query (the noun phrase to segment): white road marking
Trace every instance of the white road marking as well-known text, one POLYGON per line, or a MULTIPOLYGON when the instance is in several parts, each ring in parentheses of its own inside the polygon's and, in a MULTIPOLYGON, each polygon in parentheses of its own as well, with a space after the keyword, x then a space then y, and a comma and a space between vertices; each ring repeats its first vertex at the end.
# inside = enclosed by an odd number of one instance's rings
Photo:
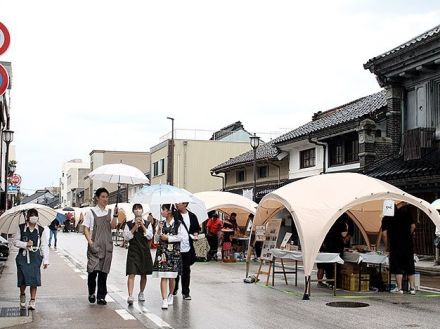
POLYGON ((117 292, 121 290, 119 289, 115 286, 111 284, 109 284, 107 285, 109 289, 113 292, 117 292))
POLYGON ((80 275, 80 276, 83 280, 87 280, 89 278, 85 275, 80 275))
POLYGON ((140 307, 142 308, 138 308, 146 317, 158 326, 162 328, 173 328, 167 322, 163 321, 160 317, 155 314, 151 312, 146 308, 144 307, 140 307))
POLYGON ((115 312, 119 314, 124 320, 136 320, 135 317, 134 317, 124 309, 118 309, 120 310, 115 310, 115 312))
POLYGON ((107 295, 106 297, 106 301, 110 303, 115 303, 115 301, 111 296, 107 295))
POLYGON ((79 273, 81 273, 81 270, 74 268, 74 272, 79 273))

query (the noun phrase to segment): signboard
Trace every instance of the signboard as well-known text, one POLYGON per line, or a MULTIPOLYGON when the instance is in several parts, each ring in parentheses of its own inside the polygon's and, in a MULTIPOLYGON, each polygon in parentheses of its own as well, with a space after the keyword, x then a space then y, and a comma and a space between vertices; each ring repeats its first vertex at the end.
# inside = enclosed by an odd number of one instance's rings
POLYGON ((266 226, 264 225, 260 226, 256 226, 256 241, 264 241, 265 239, 266 226))
POLYGON ((8 87, 9 83, 9 77, 8 73, 6 69, 3 65, 0 64, 0 96, 4 94, 8 87))
POLYGON ((5 25, 0 22, 0 55, 1 55, 6 52, 10 44, 10 35, 8 30, 5 25))
POLYGON ((288 242, 292 235, 292 233, 287 232, 285 235, 285 236, 280 246, 280 248, 283 248, 281 249, 285 248, 288 242))
POLYGON ((252 220, 248 220, 248 222, 246 228, 246 233, 247 233, 251 232, 253 224, 253 221, 252 220))
POLYGON ((392 200, 384 200, 383 207, 383 216, 394 216, 394 201, 392 200))
POLYGON ((8 194, 17 194, 18 192, 18 187, 13 185, 8 185, 8 194))
POLYGON ((269 251, 277 247, 277 242, 280 229, 281 225, 282 219, 273 219, 271 220, 270 220, 266 228, 265 240, 264 240, 260 259, 263 260, 272 260, 272 253, 269 251))
POLYGON ((12 185, 20 185, 22 181, 22 179, 20 175, 15 174, 11 177, 10 181, 12 185))

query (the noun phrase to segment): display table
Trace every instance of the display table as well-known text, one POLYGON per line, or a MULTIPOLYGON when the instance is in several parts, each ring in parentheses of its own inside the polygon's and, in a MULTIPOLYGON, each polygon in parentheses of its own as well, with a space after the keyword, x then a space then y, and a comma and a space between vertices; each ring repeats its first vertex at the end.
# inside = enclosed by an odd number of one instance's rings
MULTIPOLYGON (((274 286, 274 282, 275 274, 284 274, 285 283, 288 284, 286 274, 295 274, 295 286, 297 286, 297 270, 298 268, 297 263, 303 261, 302 251, 292 251, 275 248, 270 250, 272 254, 272 286, 274 286), (295 271, 286 271, 284 265, 284 260, 290 260, 295 262, 295 271), (280 259, 282 267, 282 271, 275 271, 275 263, 277 259, 280 259)), ((330 263, 334 264, 335 270, 335 278, 331 280, 325 280, 329 282, 333 282, 333 291, 336 296, 336 264, 343 264, 344 260, 340 256, 338 253, 318 253, 316 258, 315 263, 330 263)), ((318 282, 318 280, 310 280, 310 282, 318 282)))
MULTIPOLYGON (((365 264, 379 265, 379 272, 382 272, 382 266, 389 267, 389 259, 388 255, 379 254, 375 252, 362 253, 353 251, 355 252, 344 252, 343 257, 343 261, 350 263, 358 264, 359 270, 358 269, 359 275, 359 284, 358 291, 361 291, 361 282, 366 281, 370 281, 368 280, 362 279, 362 265, 365 264)), ((388 284, 392 283, 391 282, 391 275, 392 274, 388 273, 388 284)), ((414 262, 417 263, 420 259, 414 254, 414 262)))

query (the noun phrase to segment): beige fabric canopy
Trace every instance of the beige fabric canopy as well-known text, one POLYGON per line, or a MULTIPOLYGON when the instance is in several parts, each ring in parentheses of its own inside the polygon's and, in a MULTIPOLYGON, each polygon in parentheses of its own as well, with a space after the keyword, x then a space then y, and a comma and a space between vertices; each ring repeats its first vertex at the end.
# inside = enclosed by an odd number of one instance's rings
POLYGON ((440 226, 440 215, 428 202, 413 196, 385 182, 364 175, 353 173, 338 173, 313 176, 294 182, 268 194, 262 199, 258 207, 254 225, 262 225, 284 208, 290 212, 295 223, 300 238, 304 264, 304 272, 306 276, 310 276, 318 253, 324 239, 333 224, 346 211, 364 233, 379 232, 381 224, 383 201, 389 199, 397 202, 404 201, 415 206, 425 213, 433 221, 435 225, 440 226))
POLYGON ((206 192, 200 192, 193 195, 205 203, 208 212, 215 210, 217 210, 228 215, 229 215, 233 212, 237 213, 237 224, 240 226, 244 226, 247 224, 247 220, 250 213, 255 215, 257 207, 257 204, 251 200, 238 194, 228 192, 216 191, 210 191, 206 192))

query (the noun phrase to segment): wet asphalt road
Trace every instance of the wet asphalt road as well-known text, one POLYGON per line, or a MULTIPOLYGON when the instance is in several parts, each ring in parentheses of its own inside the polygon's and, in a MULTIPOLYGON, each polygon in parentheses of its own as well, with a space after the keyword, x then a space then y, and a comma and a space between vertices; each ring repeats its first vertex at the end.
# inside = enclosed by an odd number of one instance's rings
MULTIPOLYGON (((184 301, 179 294, 175 300, 174 306, 165 311, 161 310, 161 299, 159 287, 159 279, 148 278, 146 293, 147 301, 141 305, 137 303, 129 309, 125 301, 127 297, 125 272, 126 250, 115 246, 111 271, 108 281, 110 297, 135 316, 148 328, 210 328, 214 329, 237 328, 283 328, 359 328, 440 328, 440 295, 429 293, 419 293, 415 296, 405 295, 398 296, 387 293, 374 293, 352 294, 340 291, 335 298, 328 289, 317 289, 313 284, 311 301, 302 301, 303 277, 301 273, 297 281, 301 284, 296 289, 291 283, 287 287, 281 278, 276 279, 275 288, 268 288, 261 284, 243 284, 245 264, 197 263, 192 267, 191 293, 193 301, 184 301), (336 301, 352 301, 369 303, 370 307, 353 309, 327 307, 326 303, 336 301), (136 316, 142 312, 147 314, 147 318, 136 316)), ((80 269, 84 269, 86 262, 86 242, 82 235, 74 233, 59 234, 59 251, 70 256, 80 269)), ((84 280, 84 302, 87 303, 87 288, 84 280)), ((250 273, 255 273, 257 266, 253 264, 250 273)), ((135 289, 135 297, 138 291, 138 278, 135 289)), ((289 283, 295 282, 292 277, 289 283)))

